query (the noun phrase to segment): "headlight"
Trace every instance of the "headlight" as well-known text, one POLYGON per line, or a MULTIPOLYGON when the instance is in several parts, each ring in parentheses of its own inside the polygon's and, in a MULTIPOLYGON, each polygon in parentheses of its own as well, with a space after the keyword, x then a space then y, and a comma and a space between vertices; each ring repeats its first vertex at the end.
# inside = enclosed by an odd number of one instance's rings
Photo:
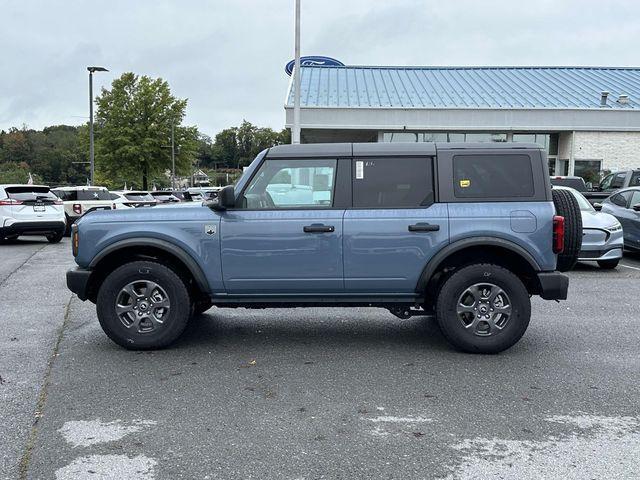
POLYGON ((620 223, 618 222, 604 229, 612 233, 615 232, 622 230, 622 227, 620 223))

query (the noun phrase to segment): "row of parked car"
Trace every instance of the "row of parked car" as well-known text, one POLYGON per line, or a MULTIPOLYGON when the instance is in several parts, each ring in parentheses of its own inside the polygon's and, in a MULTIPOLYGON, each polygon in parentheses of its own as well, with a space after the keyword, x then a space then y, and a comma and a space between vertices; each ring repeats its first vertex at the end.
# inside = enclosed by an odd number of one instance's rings
POLYGON ((92 211, 100 210, 125 209, 155 206, 159 204, 178 204, 184 202, 201 201, 216 195, 218 188, 192 188, 182 191, 169 191, 163 190, 147 192, 130 190, 110 191, 104 187, 92 186, 59 187, 53 188, 43 185, 32 185, 13 184, 0 186, 0 242, 24 235, 43 235, 52 243, 58 243, 65 234, 69 234, 71 225, 82 216, 92 211))
MULTIPOLYGON (((585 262, 596 261, 601 268, 610 269, 617 267, 624 250, 640 252, 640 186, 632 186, 619 189, 609 193, 606 198, 596 197, 597 201, 589 197, 587 192, 581 191, 585 181, 579 177, 550 177, 554 189, 560 189, 570 191, 578 202, 581 212, 583 234, 579 260, 585 262)), ((625 178, 633 179, 633 171, 625 173, 625 178)), ((607 178, 617 174, 610 174, 607 178)))

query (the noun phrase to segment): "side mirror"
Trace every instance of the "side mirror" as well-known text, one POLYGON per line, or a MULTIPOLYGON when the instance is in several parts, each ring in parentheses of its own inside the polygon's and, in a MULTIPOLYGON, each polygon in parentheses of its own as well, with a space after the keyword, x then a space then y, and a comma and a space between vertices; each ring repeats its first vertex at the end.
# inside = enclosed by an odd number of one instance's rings
POLYGON ((586 186, 587 190, 591 191, 592 189, 593 191, 593 183, 591 182, 587 182, 585 186, 586 186))
POLYGON ((235 206, 235 196, 234 187, 231 185, 225 187, 219 191, 217 196, 209 199, 204 202, 205 205, 213 210, 218 211, 222 211, 235 206))
POLYGON ((636 204, 632 207, 634 211, 640 211, 640 203, 636 204))
POLYGON ((597 202, 593 204, 594 209, 597 211, 601 211, 603 206, 602 203, 599 203, 597 202))

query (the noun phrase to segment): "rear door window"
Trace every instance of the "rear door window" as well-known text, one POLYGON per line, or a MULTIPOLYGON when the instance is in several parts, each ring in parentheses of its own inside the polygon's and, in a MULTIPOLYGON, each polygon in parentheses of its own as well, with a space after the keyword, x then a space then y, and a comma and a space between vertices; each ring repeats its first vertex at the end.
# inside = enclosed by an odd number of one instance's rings
POLYGON ((453 157, 454 195, 458 198, 496 199, 516 197, 533 197, 535 192, 533 173, 530 157, 526 155, 509 154, 509 155, 490 154, 480 155, 457 155, 453 157))
POLYGON ((412 208, 431 205, 434 201, 432 157, 423 157, 395 158, 389 157, 376 159, 354 159, 352 163, 353 195, 353 206, 357 208, 412 208))

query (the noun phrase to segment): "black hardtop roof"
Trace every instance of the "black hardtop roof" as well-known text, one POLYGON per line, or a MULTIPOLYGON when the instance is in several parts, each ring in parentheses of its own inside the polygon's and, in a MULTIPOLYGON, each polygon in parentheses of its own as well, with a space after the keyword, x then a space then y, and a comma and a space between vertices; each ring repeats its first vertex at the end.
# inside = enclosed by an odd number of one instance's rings
POLYGON ((437 150, 482 150, 541 149, 540 145, 529 143, 503 142, 475 142, 471 143, 457 142, 392 142, 371 142, 369 143, 324 143, 302 144, 290 144, 273 146, 267 151, 266 158, 272 158, 337 157, 358 157, 381 156, 416 155, 434 156, 437 150))

